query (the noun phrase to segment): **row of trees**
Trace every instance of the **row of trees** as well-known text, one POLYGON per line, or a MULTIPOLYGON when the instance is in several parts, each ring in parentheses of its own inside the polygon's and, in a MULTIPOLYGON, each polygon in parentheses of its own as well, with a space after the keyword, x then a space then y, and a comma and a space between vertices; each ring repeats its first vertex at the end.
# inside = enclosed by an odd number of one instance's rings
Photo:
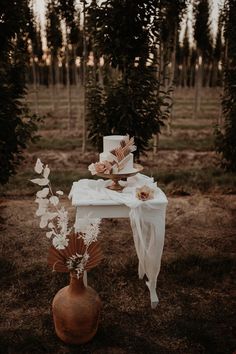
POLYGON ((29 114, 27 107, 23 104, 21 100, 26 93, 26 83, 25 79, 27 70, 26 63, 28 55, 27 48, 28 35, 29 31, 27 18, 29 13, 29 8, 26 0, 13 1, 13 0, 1 1, 0 12, 0 105, 0 184, 6 183, 15 170, 21 159, 23 150, 29 141, 33 139, 34 134, 37 129, 37 124, 38 118, 29 114))
MULTIPOLYGON (((63 44, 68 97, 70 101, 71 71, 77 72, 75 58, 80 54, 82 73, 82 82, 85 87, 85 105, 83 135, 83 150, 85 152, 87 137, 98 147, 101 142, 102 136, 106 134, 123 134, 128 133, 136 138, 139 154, 146 150, 151 137, 159 132, 164 119, 170 117, 177 59, 178 37, 181 20, 186 10, 186 0, 135 0, 107 0, 98 5, 96 0, 92 0, 89 5, 83 0, 83 27, 80 26, 80 15, 76 9, 74 0, 48 0, 47 25, 47 40, 50 57, 49 69, 52 91, 59 76, 59 53, 63 44), (88 54, 91 50, 93 54, 93 68, 87 66, 88 54), (100 57, 104 60, 102 76, 99 65, 100 57), (64 24, 64 41, 61 29, 61 23, 64 24)), ((1 46, 0 59, 0 162, 0 182, 5 183, 10 175, 15 172, 15 168, 28 141, 31 140, 36 129, 37 118, 29 115, 28 109, 22 105, 22 99, 26 92, 26 74, 27 64, 31 63, 34 77, 38 78, 37 64, 43 60, 40 29, 35 21, 28 0, 6 0, 0 8, 0 42, 1 46)), ((225 56, 222 57, 225 70, 223 107, 226 120, 224 129, 218 132, 218 148, 225 158, 225 166, 235 170, 235 88, 236 84, 235 75, 235 32, 234 20, 236 11, 236 0, 226 0, 219 26, 220 31, 224 30, 225 56)), ((196 91, 199 95, 212 47, 209 24, 209 7, 208 0, 194 1, 196 54, 197 62, 196 91)), ((217 42, 221 43, 221 34, 217 42)), ((221 48, 218 52, 223 53, 221 48)))
MULTIPOLYGON (((68 126, 73 128, 74 122, 71 107, 71 85, 80 86, 88 81, 88 74, 92 73, 102 87, 109 85, 109 77, 119 81, 119 72, 107 59, 106 53, 98 52, 94 38, 94 32, 96 24, 96 13, 104 8, 121 6, 120 17, 125 18, 130 13, 126 1, 116 1, 112 3, 104 0, 100 6, 96 0, 92 0, 89 4, 85 1, 81 1, 80 9, 75 7, 75 0, 47 0, 46 15, 46 31, 47 47, 46 51, 42 51, 41 30, 39 24, 36 20, 32 10, 30 19, 32 31, 28 69, 27 82, 34 85, 35 99, 35 106, 38 108, 37 85, 46 85, 50 87, 52 108, 55 108, 56 88, 62 85, 67 86, 68 108, 68 126)), ((225 51, 224 42, 222 42, 222 13, 219 17, 216 41, 213 40, 210 16, 211 9, 208 0, 192 1, 193 11, 193 17, 191 21, 194 31, 194 37, 192 43, 189 36, 190 21, 186 13, 187 6, 191 5, 191 0, 159 0, 153 4, 151 0, 144 2, 144 6, 156 6, 153 16, 156 20, 155 26, 158 27, 158 34, 154 41, 156 41, 156 49, 153 44, 147 59, 148 66, 158 66, 157 72, 158 79, 162 89, 168 94, 171 101, 173 88, 177 86, 187 87, 196 87, 194 114, 196 118, 199 113, 201 105, 201 86, 222 86, 222 60, 225 51), (184 39, 180 40, 181 26, 185 26, 184 39), (184 24, 182 18, 187 18, 184 24)), ((86 134, 86 112, 84 112, 84 121, 83 144, 84 150, 86 146, 85 138, 86 134)), ((167 117, 168 131, 171 135, 170 113, 167 117)), ((126 30, 128 36, 132 24, 128 24, 126 30)), ((126 45, 120 37, 122 47, 126 45)), ((146 19, 142 26, 148 26, 146 19)), ((119 18, 113 21, 119 22, 119 18)))
MULTIPOLYGON (((84 72, 84 63, 89 66, 98 66, 100 70, 100 81, 106 76, 108 67, 104 66, 104 61, 94 55, 93 41, 92 36, 94 23, 88 19, 91 8, 98 6, 95 0, 89 5, 82 1, 80 9, 75 7, 75 1, 71 0, 62 1, 58 0, 48 0, 46 14, 46 28, 47 50, 43 51, 41 37, 42 35, 40 25, 32 14, 31 22, 35 32, 31 37, 32 44, 30 48, 31 56, 28 73, 27 81, 32 84, 51 85, 49 84, 66 85, 69 79, 70 84, 76 85, 83 82, 84 72), (86 20, 81 22, 84 13, 86 20)), ((185 27, 184 38, 180 39, 180 27, 176 28, 175 19, 179 16, 175 12, 176 5, 174 1, 163 0, 156 3, 157 10, 165 16, 160 40, 161 50, 163 54, 164 68, 167 80, 171 81, 169 77, 174 76, 176 86, 194 86, 200 83, 204 86, 222 86, 222 57, 224 53, 224 46, 222 42, 222 15, 219 16, 217 35, 215 41, 213 37, 210 16, 211 11, 208 0, 200 1, 193 1, 193 16, 191 20, 186 16, 186 21, 180 24, 185 27), (194 37, 192 42, 189 36, 190 25, 193 27, 194 37)), ((182 2, 187 6, 191 1, 186 0, 182 2)))

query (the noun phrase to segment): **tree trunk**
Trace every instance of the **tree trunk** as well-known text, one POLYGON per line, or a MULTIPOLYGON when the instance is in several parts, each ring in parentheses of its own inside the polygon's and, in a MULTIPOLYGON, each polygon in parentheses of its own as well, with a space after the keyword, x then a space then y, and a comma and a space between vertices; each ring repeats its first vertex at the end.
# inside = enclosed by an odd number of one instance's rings
MULTIPOLYGON (((224 66, 225 68, 228 67, 229 63, 228 62, 228 43, 229 39, 227 38, 226 37, 225 42, 224 52, 223 57, 224 55, 223 60, 224 66)), ((223 126, 224 121, 223 120, 223 107, 221 103, 219 110, 218 118, 217 123, 220 128, 224 127, 223 126)), ((223 97, 226 89, 226 80, 223 80, 223 84, 221 93, 221 97, 223 97)))
POLYGON ((173 113, 174 97, 174 83, 175 77, 176 59, 176 47, 177 43, 178 29, 176 25, 175 27, 173 42, 173 50, 171 56, 171 65, 172 63, 171 69, 169 73, 170 81, 170 87, 172 87, 173 89, 170 93, 171 100, 172 102, 170 114, 167 119, 167 132, 170 137, 172 134, 172 129, 173 113))
POLYGON ((55 84, 57 92, 57 95, 60 91, 60 76, 59 67, 59 63, 57 59, 54 64, 55 76, 55 84))
POLYGON ((202 57, 201 52, 202 51, 198 50, 198 62, 196 72, 195 91, 195 99, 194 108, 194 112, 193 116, 196 120, 200 111, 201 102, 201 98, 202 80, 202 57))
POLYGON ((37 76, 36 67, 34 59, 34 58, 33 54, 31 58, 32 60, 33 77, 33 83, 35 98, 35 114, 38 115, 39 115, 39 110, 38 97, 38 93, 37 76))
POLYGON ((189 64, 190 70, 190 87, 194 88, 195 86, 195 82, 196 72, 195 72, 196 70, 195 65, 193 65, 189 64))
POLYGON ((72 130, 73 126, 72 118, 71 103, 71 91, 70 78, 70 74, 69 57, 69 53, 68 44, 66 47, 66 74, 67 92, 67 109, 68 125, 68 129, 71 130, 72 130))
POLYGON ((215 59, 214 59, 212 67, 212 87, 217 87, 218 75, 218 61, 215 59))
MULTIPOLYGON (((162 73, 163 63, 162 43, 160 40, 159 45, 157 48, 157 73, 156 73, 158 80, 159 84, 159 88, 160 89, 162 73), (159 64, 158 62, 159 59, 159 64)), ((159 133, 154 134, 156 135, 153 134, 153 154, 154 156, 157 155, 159 144, 159 133)), ((159 91, 158 89, 157 94, 157 100, 159 97, 159 91)))
POLYGON ((87 123, 86 119, 87 113, 87 100, 86 87, 87 71, 87 67, 86 63, 87 59, 87 53, 86 34, 86 21, 85 4, 86 6, 85 0, 83 2, 83 11, 84 17, 83 15, 84 20, 83 29, 83 76, 84 96, 84 109, 83 116, 82 145, 82 153, 86 153, 87 137, 87 123))
POLYGON ((50 89, 51 99, 51 110, 54 111, 55 111, 55 95, 54 86, 53 73, 53 69, 54 61, 52 55, 52 53, 50 59, 49 76, 50 89))
POLYGON ((79 79, 78 74, 76 62, 76 48, 74 44, 72 49, 73 51, 73 73, 75 86, 77 87, 79 83, 79 79))

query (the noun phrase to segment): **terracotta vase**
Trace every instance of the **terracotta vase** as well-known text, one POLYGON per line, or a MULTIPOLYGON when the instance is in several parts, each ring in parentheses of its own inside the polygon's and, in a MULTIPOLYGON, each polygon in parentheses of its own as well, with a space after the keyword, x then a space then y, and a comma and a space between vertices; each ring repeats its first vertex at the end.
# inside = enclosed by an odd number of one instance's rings
POLYGON ((52 307, 53 316, 56 334, 63 342, 70 344, 80 344, 85 343, 92 339, 97 331, 98 324, 101 306, 101 301, 95 290, 90 287, 85 287, 83 281, 82 277, 78 279, 75 276, 71 275, 70 280, 70 284, 58 291, 53 300, 52 307))

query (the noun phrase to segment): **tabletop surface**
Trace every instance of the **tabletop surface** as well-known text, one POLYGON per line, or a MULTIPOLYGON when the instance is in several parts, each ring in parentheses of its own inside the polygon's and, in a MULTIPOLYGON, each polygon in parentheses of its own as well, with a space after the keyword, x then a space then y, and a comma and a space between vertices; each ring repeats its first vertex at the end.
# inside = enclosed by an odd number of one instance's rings
MULTIPOLYGON (((71 190, 69 196, 72 202, 72 205, 77 207, 82 206, 111 206, 122 205, 126 204, 127 199, 131 201, 135 199, 135 194, 130 192, 130 190, 124 189, 122 193, 114 191, 108 189, 104 186, 94 189, 94 186, 96 186, 96 182, 101 182, 101 180, 81 180, 78 182, 74 182, 71 190), (84 186, 83 183, 84 181, 95 182, 91 185, 84 186)), ((157 187, 155 194, 155 198, 148 201, 149 204, 154 205, 162 205, 168 203, 166 196, 162 190, 157 187)), ((105 183, 107 184, 107 180, 105 183)))

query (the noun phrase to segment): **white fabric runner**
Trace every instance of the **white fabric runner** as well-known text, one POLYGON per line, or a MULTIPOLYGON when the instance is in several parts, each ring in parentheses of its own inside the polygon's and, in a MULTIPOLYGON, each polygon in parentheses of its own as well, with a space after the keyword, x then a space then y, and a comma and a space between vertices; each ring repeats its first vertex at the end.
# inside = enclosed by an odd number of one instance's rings
POLYGON ((78 182, 74 182, 69 196, 72 200, 73 205, 84 204, 91 204, 93 200, 103 201, 111 200, 119 204, 124 204, 130 208, 129 216, 133 234, 134 242, 139 262, 139 270, 138 268, 139 277, 143 278, 146 273, 148 281, 146 283, 149 289, 152 309, 156 307, 159 301, 157 296, 156 289, 157 277, 160 271, 161 259, 164 244, 165 228, 165 216, 167 201, 165 194, 157 186, 153 179, 141 174, 137 174, 136 176, 128 178, 126 182, 119 182, 124 183, 125 187, 121 193, 104 188, 112 182, 110 181, 83 179, 78 182), (136 188, 147 185, 155 190, 154 199, 147 201, 140 201, 136 196, 136 188))

